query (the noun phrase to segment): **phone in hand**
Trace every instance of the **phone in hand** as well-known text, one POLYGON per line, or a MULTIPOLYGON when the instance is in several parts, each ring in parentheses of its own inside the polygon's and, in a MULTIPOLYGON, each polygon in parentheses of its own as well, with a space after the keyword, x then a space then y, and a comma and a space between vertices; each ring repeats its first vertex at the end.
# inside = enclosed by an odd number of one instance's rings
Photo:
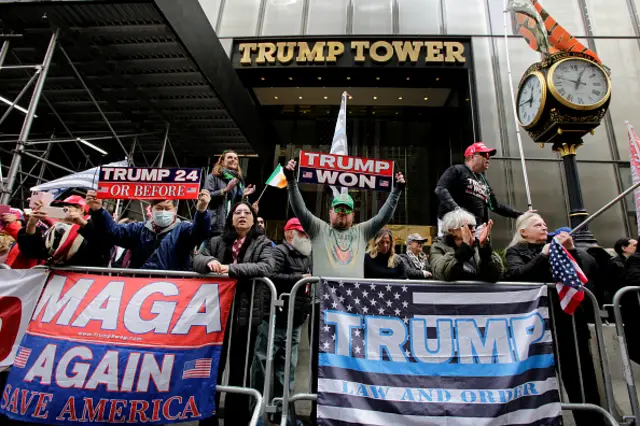
POLYGON ((44 213, 50 218, 59 219, 63 219, 69 214, 69 210, 68 207, 57 207, 45 206, 40 209, 40 211, 44 213))
POLYGON ((39 191, 33 192, 29 200, 29 208, 34 209, 37 201, 41 201, 44 206, 49 206, 54 198, 53 194, 48 192, 39 191))

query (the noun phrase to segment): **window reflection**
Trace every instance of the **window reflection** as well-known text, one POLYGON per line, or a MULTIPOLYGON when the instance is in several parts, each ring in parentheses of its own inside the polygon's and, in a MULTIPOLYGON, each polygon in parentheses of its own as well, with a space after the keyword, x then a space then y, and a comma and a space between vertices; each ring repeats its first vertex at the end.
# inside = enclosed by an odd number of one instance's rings
POLYGON ((392 0, 353 0, 353 34, 391 34, 393 30, 392 0))
POLYGON ((309 6, 306 33, 310 35, 339 34, 346 34, 347 22, 347 14, 348 0, 309 0, 309 6))
POLYGON ((487 21, 487 13, 484 1, 472 0, 445 0, 446 34, 488 34, 487 21))
POLYGON ((400 34, 441 34, 441 9, 439 0, 402 0, 398 2, 399 24, 399 30, 400 34))
POLYGON ((300 34, 302 18, 303 0, 267 0, 265 8, 265 13, 262 31, 262 35, 296 35, 300 34))
POLYGON ((220 36, 225 37, 256 36, 258 16, 260 7, 260 0, 233 0, 231 1, 226 1, 223 8, 223 14, 219 34, 220 36))

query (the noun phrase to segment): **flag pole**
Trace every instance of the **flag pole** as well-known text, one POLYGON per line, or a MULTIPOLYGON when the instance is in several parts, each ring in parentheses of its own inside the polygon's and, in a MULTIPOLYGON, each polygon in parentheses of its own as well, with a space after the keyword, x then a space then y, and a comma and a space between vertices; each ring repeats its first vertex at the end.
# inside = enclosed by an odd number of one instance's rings
POLYGON ((522 169, 527 200, 528 210, 533 210, 532 202, 529 185, 528 175, 524 155, 521 135, 517 115, 516 100, 513 82, 510 57, 508 45, 507 16, 510 12, 508 10, 508 0, 504 0, 504 11, 503 15, 504 35, 505 50, 509 84, 511 97, 511 104, 513 109, 516 134, 518 145, 522 169))
POLYGON ((573 229, 568 233, 571 235, 578 231, 618 202, 627 195, 632 192, 640 186, 640 180, 626 190, 620 194, 596 212, 588 217, 588 218, 573 229))
POLYGON ((269 185, 265 185, 265 186, 260 195, 256 201, 255 203, 259 203, 259 202, 261 199, 266 190, 269 185))

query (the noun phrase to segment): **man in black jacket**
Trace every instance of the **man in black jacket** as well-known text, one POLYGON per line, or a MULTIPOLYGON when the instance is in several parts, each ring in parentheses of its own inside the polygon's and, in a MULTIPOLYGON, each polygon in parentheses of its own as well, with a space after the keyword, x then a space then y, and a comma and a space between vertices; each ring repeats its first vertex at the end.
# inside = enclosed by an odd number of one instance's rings
POLYGON ((440 202, 438 210, 438 235, 443 237, 443 231, 440 226, 442 217, 447 213, 458 208, 468 211, 475 216, 478 224, 488 223, 490 210, 502 216, 516 218, 523 213, 498 202, 493 191, 484 174, 489 167, 490 157, 496 155, 496 149, 491 149, 481 142, 476 142, 468 147, 464 152, 465 163, 452 166, 446 170, 438 182, 435 190, 440 202))
MULTIPOLYGON (((275 266, 270 277, 273 281, 279 295, 283 293, 290 293, 293 286, 303 278, 311 276, 312 264, 311 252, 312 248, 310 239, 297 218, 292 218, 285 225, 285 240, 273 249, 273 255, 275 262, 275 266)), ((284 307, 276 311, 276 324, 274 336, 273 373, 275 377, 272 397, 283 395, 285 367, 285 350, 288 306, 286 302, 284 307)), ((311 301, 308 286, 297 292, 295 300, 295 313, 293 319, 293 332, 289 390, 293 391, 294 375, 298 358, 298 346, 300 341, 301 329, 308 316, 311 301)), ((259 326, 252 372, 252 387, 259 390, 264 389, 265 369, 267 355, 268 321, 266 320, 259 326)), ((281 419, 277 418, 273 420, 279 424, 281 419)))

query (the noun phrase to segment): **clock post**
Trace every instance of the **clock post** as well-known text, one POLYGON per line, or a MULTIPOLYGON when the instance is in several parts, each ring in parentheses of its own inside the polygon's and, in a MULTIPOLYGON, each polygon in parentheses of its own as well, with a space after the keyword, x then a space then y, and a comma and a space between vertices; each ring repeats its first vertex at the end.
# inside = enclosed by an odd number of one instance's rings
MULTIPOLYGON (((609 106, 611 94, 611 87, 608 71, 589 56, 581 53, 563 52, 545 57, 542 61, 534 64, 525 72, 519 84, 517 102, 517 112, 519 124, 528 132, 534 141, 543 145, 547 143, 552 145, 553 149, 561 155, 564 164, 570 208, 569 217, 573 229, 589 217, 584 205, 576 158, 577 149, 583 144, 582 137, 587 133, 593 133, 594 129, 599 126, 609 106)), ((587 246, 598 243, 586 225, 573 236, 578 245, 587 246)))

